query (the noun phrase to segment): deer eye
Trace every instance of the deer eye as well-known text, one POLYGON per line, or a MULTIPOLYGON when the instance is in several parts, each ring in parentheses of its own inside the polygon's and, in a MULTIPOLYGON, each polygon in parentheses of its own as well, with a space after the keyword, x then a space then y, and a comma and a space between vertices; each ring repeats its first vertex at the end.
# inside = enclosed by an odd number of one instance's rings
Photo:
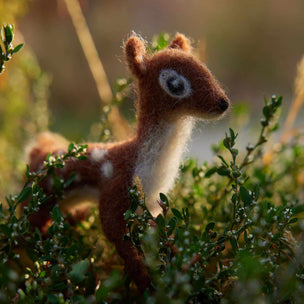
POLYGON ((159 83, 163 90, 172 97, 181 99, 190 96, 192 92, 191 86, 189 80, 172 69, 164 69, 160 71, 159 79, 159 83))

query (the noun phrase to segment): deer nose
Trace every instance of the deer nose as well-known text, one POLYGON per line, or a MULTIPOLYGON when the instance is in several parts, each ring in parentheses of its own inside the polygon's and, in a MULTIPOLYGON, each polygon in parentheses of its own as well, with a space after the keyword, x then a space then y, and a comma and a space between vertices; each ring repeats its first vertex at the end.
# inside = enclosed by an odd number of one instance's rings
POLYGON ((228 109, 229 105, 228 101, 226 99, 222 98, 221 100, 220 98, 219 105, 220 108, 223 112, 228 109))

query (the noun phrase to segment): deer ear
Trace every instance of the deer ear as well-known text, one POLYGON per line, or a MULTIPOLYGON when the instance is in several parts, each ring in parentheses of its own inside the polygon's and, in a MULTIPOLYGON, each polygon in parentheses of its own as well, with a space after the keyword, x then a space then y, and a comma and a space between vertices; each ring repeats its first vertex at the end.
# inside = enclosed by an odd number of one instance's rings
POLYGON ((125 54, 128 64, 129 67, 134 76, 138 78, 142 77, 145 74, 146 70, 146 63, 147 59, 146 52, 146 48, 145 41, 141 38, 137 36, 133 36, 129 38, 125 44, 125 54))
POLYGON ((169 46, 169 48, 178 49, 180 49, 186 52, 190 52, 191 50, 191 44, 189 40, 185 35, 178 33, 175 36, 175 37, 171 42, 169 46))

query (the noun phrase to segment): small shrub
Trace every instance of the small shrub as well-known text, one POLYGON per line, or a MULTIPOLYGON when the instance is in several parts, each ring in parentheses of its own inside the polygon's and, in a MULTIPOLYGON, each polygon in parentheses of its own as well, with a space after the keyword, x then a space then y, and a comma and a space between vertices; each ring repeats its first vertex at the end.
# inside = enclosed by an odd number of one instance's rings
MULTIPOLYGON (((4 59, 11 59, 8 64, 8 68, 0 74, 0 103, 1 107, 0 114, 0 172, 0 201, 3 201, 8 193, 14 193, 20 188, 21 180, 24 170, 24 148, 37 132, 44 131, 48 126, 48 111, 47 106, 48 88, 50 80, 41 70, 34 55, 29 48, 24 47, 18 54, 12 54, 15 49, 10 42, 13 36, 13 26, 7 25, 1 28, 2 34, 0 44, 2 49, 1 54, 1 65, 8 62, 4 59)), ((8 9, 5 9, 6 14, 8 9)))
MULTIPOLYGON (((263 108, 264 117, 261 121, 261 132, 255 144, 246 146, 246 153, 240 153, 236 148, 237 133, 230 128, 224 139, 218 155, 219 163, 211 165, 205 164, 199 168, 194 160, 189 160, 182 168, 183 173, 175 191, 176 207, 170 209, 167 196, 160 194, 160 201, 165 212, 154 220, 146 209, 142 216, 128 211, 126 215, 129 220, 129 234, 135 245, 141 244, 141 250, 146 254, 146 261, 152 272, 155 291, 149 298, 148 303, 218 303, 223 300, 232 303, 300 303, 304 295, 302 274, 304 270, 302 266, 303 255, 302 242, 295 239, 293 234, 300 237, 299 232, 304 222, 297 219, 303 217, 304 205, 300 200, 303 195, 303 189, 299 189, 294 178, 303 170, 304 161, 303 156, 304 146, 296 142, 289 146, 278 147, 276 152, 271 151, 273 163, 267 164, 267 156, 261 151, 271 133, 277 129, 277 123, 273 121, 277 110, 280 106, 282 99, 274 96, 263 108), (157 227, 149 227, 148 220, 153 220, 157 227), (293 155, 292 159, 284 161, 287 153, 293 155)), ((132 192, 137 191, 138 205, 143 206, 141 195, 136 185, 132 192)), ((132 204, 131 211, 136 210, 137 205, 132 204)))
MULTIPOLYGON (((278 114, 283 98, 273 96, 269 101, 265 100, 258 138, 243 151, 237 147, 238 133, 230 128, 222 142, 213 149, 217 159, 199 166, 195 160, 190 159, 181 166, 181 175, 171 195, 160 194, 159 200, 164 213, 154 219, 145 206, 145 198, 138 177, 129 192, 132 204, 125 214, 128 231, 124 238, 131 240, 136 248, 145 255, 145 261, 151 275, 154 291, 140 295, 126 273, 112 246, 102 235, 96 209, 83 221, 72 227, 68 215, 64 215, 56 205, 51 212, 52 221, 48 229, 48 238, 30 226, 29 217, 51 198, 38 185, 46 178, 53 178, 54 194, 59 200, 65 196, 65 189, 73 180, 73 175, 66 181, 55 175, 56 168, 63 168, 68 158, 84 159, 86 146, 70 144, 66 154, 54 157, 49 155, 40 171, 34 173, 27 170, 25 183, 19 195, 10 195, 0 207, 0 303, 211 303, 301 303, 304 296, 304 279, 302 234, 304 229, 304 186, 304 146, 299 135, 290 142, 275 144, 271 141, 272 136, 278 129, 278 114), (18 209, 25 200, 29 202, 20 215, 18 209), (142 214, 135 214, 138 207, 143 209, 142 214)), ((108 139, 110 134, 108 122, 104 121, 95 130, 94 136, 108 139)), ((165 47, 168 40, 165 34, 156 38, 151 51, 165 47)), ((117 92, 122 93, 129 81, 123 81, 117 92)), ((108 109, 103 109, 106 120, 108 109)), ((117 103, 122 95, 116 95, 117 103)))
POLYGON ((112 303, 116 302, 131 303, 136 300, 145 303, 217 303, 224 301, 231 303, 257 303, 261 301, 275 303, 299 303, 303 296, 303 251, 300 238, 303 227, 303 192, 301 176, 304 165, 304 148, 298 140, 263 153, 262 150, 271 134, 278 128, 274 118, 281 103, 281 98, 272 97, 265 105, 261 122, 261 132, 255 144, 248 145, 244 154, 236 149, 237 133, 230 128, 217 152, 219 162, 212 164, 205 163, 201 168, 191 159, 181 167, 182 175, 174 191, 174 201, 160 193, 160 201, 165 214, 154 219, 145 206, 139 178, 130 190, 132 205, 125 215, 129 231, 124 237, 131 239, 135 246, 145 254, 145 259, 153 280, 154 292, 140 296, 120 267, 115 272, 110 272, 107 263, 119 265, 119 261, 106 241, 99 241, 100 229, 94 210, 90 218, 73 228, 56 205, 51 213, 52 223, 48 230, 49 238, 44 238, 37 229, 33 231, 27 218, 49 199, 39 186, 39 182, 47 177, 53 177, 56 197, 64 196, 64 189, 74 178, 62 182, 54 173, 56 168, 63 167, 66 159, 72 157, 83 158, 84 146, 70 145, 67 154, 55 157, 49 156, 41 170, 36 173, 27 172, 27 182, 19 195, 7 197, 8 208, 0 207, 0 219, 1 299, 3 303, 13 300, 18 303, 112 303), (16 212, 18 205, 26 199, 31 203, 19 217, 16 212), (139 205, 144 211, 140 216, 134 212, 139 205))

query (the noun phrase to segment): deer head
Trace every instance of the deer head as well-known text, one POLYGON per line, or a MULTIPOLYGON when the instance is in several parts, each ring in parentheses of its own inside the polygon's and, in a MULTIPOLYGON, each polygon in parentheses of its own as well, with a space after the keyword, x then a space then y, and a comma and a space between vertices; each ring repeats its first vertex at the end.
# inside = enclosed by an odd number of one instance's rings
POLYGON ((139 102, 138 107, 139 115, 154 120, 165 119, 169 121, 182 117, 189 116, 206 119, 220 118, 230 106, 229 100, 211 73, 205 65, 192 56, 190 41, 183 35, 178 33, 166 49, 149 56, 146 50, 146 46, 144 40, 137 36, 130 37, 125 46, 125 52, 129 68, 133 74, 138 79, 139 93, 139 102))

